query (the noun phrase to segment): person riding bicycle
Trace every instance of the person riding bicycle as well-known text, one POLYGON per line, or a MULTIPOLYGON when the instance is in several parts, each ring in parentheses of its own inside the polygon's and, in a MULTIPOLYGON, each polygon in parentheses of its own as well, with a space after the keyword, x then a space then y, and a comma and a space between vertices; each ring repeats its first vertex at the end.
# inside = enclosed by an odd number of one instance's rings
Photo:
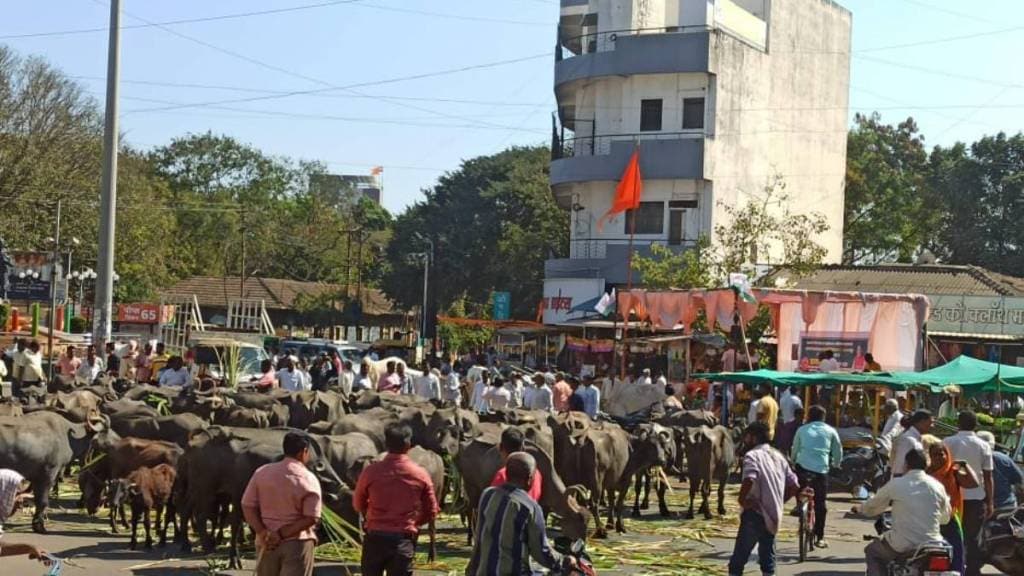
POLYGON ((826 411, 821 405, 810 406, 808 417, 809 422, 798 430, 793 442, 792 455, 801 488, 812 487, 814 494, 815 520, 814 524, 815 547, 827 549, 828 545, 824 538, 827 509, 827 497, 829 486, 828 472, 830 468, 839 468, 843 454, 841 440, 836 430, 825 423, 826 411))
POLYGON ((906 474, 891 480, 861 506, 860 511, 864 516, 873 517, 881 516, 891 505, 892 509, 892 529, 865 548, 867 576, 886 576, 888 565, 893 561, 909 557, 923 544, 943 540, 939 528, 949 522, 951 511, 950 500, 942 483, 927 474, 928 458, 922 447, 907 451, 905 462, 906 474))

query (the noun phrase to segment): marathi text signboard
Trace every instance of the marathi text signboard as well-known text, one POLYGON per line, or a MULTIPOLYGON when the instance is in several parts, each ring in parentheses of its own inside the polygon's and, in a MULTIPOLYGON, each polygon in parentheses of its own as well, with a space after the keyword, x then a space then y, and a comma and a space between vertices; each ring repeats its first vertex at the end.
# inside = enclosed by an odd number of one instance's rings
POLYGON ((166 324, 172 322, 174 315, 174 306, 143 303, 126 303, 124 304, 118 304, 115 316, 115 321, 120 323, 137 324, 166 324))
POLYGON ((587 278, 589 279, 555 279, 545 280, 544 286, 543 299, 540 305, 543 311, 543 324, 559 324, 572 320, 599 316, 595 310, 579 310, 573 311, 575 307, 587 302, 598 298, 604 293, 605 283, 603 279, 587 278))
POLYGON ((818 370, 819 356, 826 351, 831 351, 839 365, 840 371, 862 371, 866 363, 863 355, 869 351, 868 347, 870 334, 866 333, 832 332, 803 332, 801 336, 798 369, 805 372, 818 370))
POLYGON ((496 321, 509 320, 510 318, 511 302, 511 296, 510 292, 493 292, 493 315, 492 319, 496 321))
POLYGON ((929 332, 942 332, 966 334, 978 334, 1024 336, 1024 297, 998 296, 993 297, 981 296, 929 296, 931 311, 926 327, 929 332))
MULTIPOLYGON (((51 254, 42 252, 13 251, 10 255, 13 262, 13 266, 9 273, 10 288, 7 295, 8 300, 49 301, 51 297, 51 254)), ((57 292, 57 301, 64 301, 65 287, 66 281, 58 281, 57 292)), ((62 278, 61 266, 57 265, 57 277, 62 278)))

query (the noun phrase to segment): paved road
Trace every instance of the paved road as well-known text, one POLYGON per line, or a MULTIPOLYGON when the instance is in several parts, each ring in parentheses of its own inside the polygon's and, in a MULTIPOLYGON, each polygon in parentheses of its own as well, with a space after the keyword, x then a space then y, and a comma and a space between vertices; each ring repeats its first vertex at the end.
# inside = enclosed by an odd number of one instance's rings
MULTIPOLYGON (((174 546, 150 551, 129 551, 127 535, 111 535, 105 518, 84 519, 81 514, 55 511, 50 515, 51 534, 40 536, 30 533, 27 516, 20 516, 8 529, 3 539, 10 541, 31 541, 62 557, 70 558, 75 565, 66 567, 63 574, 67 576, 133 575, 144 576, 167 576, 185 574, 230 574, 234 576, 250 574, 253 564, 251 560, 245 564, 251 570, 242 572, 217 572, 217 560, 199 556, 183 557, 174 546)), ((831 545, 828 550, 814 552, 812 560, 802 564, 796 562, 796 543, 792 538, 797 522, 792 516, 784 518, 782 527, 784 538, 778 544, 779 561, 778 576, 857 576, 863 573, 863 535, 873 533, 870 521, 844 517, 852 505, 848 499, 834 498, 830 500, 829 540, 831 545)), ((734 527, 719 533, 725 537, 712 538, 709 545, 682 539, 672 539, 673 544, 690 550, 692 556, 704 559, 723 573, 734 543, 728 537, 734 527)), ((628 525, 636 527, 630 534, 611 537, 610 545, 639 542, 672 536, 676 529, 690 529, 694 524, 679 520, 660 521, 658 535, 640 534, 641 527, 655 523, 632 520, 628 525)), ((40 565, 23 559, 2 559, 0 563, 0 576, 35 576, 46 573, 40 565)), ((601 574, 683 573, 683 570, 645 569, 641 566, 623 566, 621 570, 601 570, 601 574)), ((336 564, 324 564, 317 567, 318 576, 348 574, 344 568, 336 564)), ((753 557, 747 568, 747 574, 759 573, 753 557)), ((999 574, 990 566, 984 574, 999 574)), ((730 505, 730 520, 734 524, 734 511, 730 505)))

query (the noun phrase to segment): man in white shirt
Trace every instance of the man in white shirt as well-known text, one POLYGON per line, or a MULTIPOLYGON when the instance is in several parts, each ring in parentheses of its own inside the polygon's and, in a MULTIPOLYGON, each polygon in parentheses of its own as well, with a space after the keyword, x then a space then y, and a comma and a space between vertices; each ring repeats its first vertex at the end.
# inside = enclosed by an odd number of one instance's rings
POLYGON ((784 424, 788 424, 794 420, 794 413, 797 408, 803 408, 802 402, 799 396, 799 391, 791 387, 787 387, 781 395, 779 404, 782 418, 784 424))
POLYGON ((981 470, 983 475, 983 484, 977 487, 963 489, 964 508, 962 522, 966 552, 966 565, 965 576, 978 576, 984 564, 984 557, 979 548, 981 530, 986 519, 992 515, 994 509, 993 460, 992 449, 988 443, 976 435, 977 417, 973 411, 961 411, 958 418, 959 433, 943 440, 952 454, 954 461, 965 461, 974 471, 981 470))
POLYGON ((553 393, 546 376, 542 376, 537 387, 534 391, 531 397, 531 403, 529 407, 532 410, 540 410, 550 412, 553 410, 553 393))
POLYGON ((891 398, 885 401, 884 413, 887 419, 879 437, 879 443, 886 453, 891 454, 894 439, 900 435, 903 431, 901 423, 903 415, 899 408, 899 402, 895 398, 891 398))
POLYGON ((503 411, 509 409, 512 398, 510 391, 505 388, 505 384, 502 378, 496 377, 488 388, 483 394, 483 400, 488 411, 503 411))
MULTIPOLYGON (((757 417, 760 410, 760 399, 755 396, 753 396, 748 409, 747 420, 747 424, 757 421, 757 417)), ((756 394, 756 390, 754 393, 756 394)))
POLYGON ((893 458, 891 462, 892 474, 894 478, 901 476, 906 472, 905 460, 908 453, 913 450, 923 450, 923 445, 921 441, 922 436, 929 433, 934 422, 932 414, 927 410, 916 410, 909 418, 907 430, 896 438, 893 450, 893 458))
POLYGON ((659 372, 659 374, 655 382, 659 389, 663 390, 668 384, 667 379, 664 374, 659 372))
POLYGON ((864 516, 877 517, 892 505, 892 529, 866 547, 867 576, 886 576, 888 565, 891 561, 913 554, 920 545, 933 541, 942 541, 940 527, 949 521, 951 512, 950 501, 942 484, 925 472, 928 460, 924 449, 914 448, 907 453, 902 465, 906 472, 904 476, 892 480, 881 488, 878 493, 863 504, 860 511, 864 516))
POLYGON ((458 372, 449 366, 445 366, 440 374, 443 379, 443 390, 442 395, 444 402, 457 407, 461 405, 461 384, 458 372))
POLYGON ((491 375, 489 371, 478 372, 477 379, 473 384, 470 401, 470 408, 477 412, 487 412, 487 404, 484 398, 484 394, 490 386, 491 379, 491 375))
POLYGON ((39 342, 33 340, 22 354, 22 359, 23 363, 21 375, 21 384, 27 386, 40 384, 45 381, 45 377, 42 365, 42 356, 39 342))
POLYGON ((360 372, 355 378, 352 388, 353 392, 359 392, 365 390, 371 390, 373 387, 372 382, 369 376, 369 364, 365 361, 360 364, 360 372))
POLYGON ((437 399, 441 398, 439 371, 435 368, 431 369, 425 370, 423 376, 415 380, 415 394, 427 400, 437 399))
POLYGON ((819 372, 824 373, 838 372, 840 369, 840 364, 834 357, 834 352, 831 350, 826 350, 823 354, 818 368, 819 372))
POLYGON ((355 374, 353 370, 352 361, 346 360, 343 363, 343 367, 338 380, 341 391, 346 397, 352 393, 354 381, 355 381, 355 374))
POLYGON ((158 383, 159 387, 173 387, 182 388, 190 386, 192 382, 192 377, 190 372, 184 365, 183 359, 179 356, 175 356, 168 359, 167 367, 161 374, 158 383))
POLYGON ((284 367, 278 371, 277 376, 279 384, 282 389, 294 392, 305 391, 311 389, 311 384, 305 374, 300 370, 296 369, 293 361, 289 358, 284 359, 284 367))
POLYGON ((652 385, 653 383, 651 376, 651 371, 649 368, 645 368, 643 371, 641 376, 639 380, 639 384, 646 385, 652 385))

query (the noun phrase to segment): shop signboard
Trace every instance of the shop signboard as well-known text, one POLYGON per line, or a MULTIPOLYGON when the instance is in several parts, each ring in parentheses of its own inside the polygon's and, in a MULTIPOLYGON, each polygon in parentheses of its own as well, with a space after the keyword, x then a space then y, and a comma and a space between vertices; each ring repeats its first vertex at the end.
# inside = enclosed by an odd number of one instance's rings
POLYGON ((115 317, 115 321, 120 323, 137 324, 167 324, 173 321, 174 313, 174 306, 145 303, 124 303, 117 304, 115 317))
POLYGON ((1024 337, 1024 297, 1000 296, 988 296, 928 295, 931 305, 929 318, 926 326, 928 332, 937 332, 979 335, 1004 335, 1024 337))
POLYGON ((493 302, 493 315, 492 319, 496 321, 510 320, 511 302, 511 296, 510 292, 503 292, 493 292, 492 300, 493 302))
MULTIPOLYGON (((9 290, 7 296, 10 301, 38 301, 49 302, 51 294, 52 254, 44 252, 12 251, 10 255, 14 265, 9 272, 9 290)), ((63 301, 65 297, 65 290, 66 281, 57 281, 57 301, 63 301)), ((56 272, 58 278, 62 278, 62 268, 58 263, 56 272)))
POLYGON ((841 371, 848 372, 863 370, 865 363, 864 355, 869 349, 870 333, 842 332, 803 332, 801 337, 798 369, 803 372, 812 372, 818 370, 818 359, 820 354, 826 351, 832 351, 841 371))
POLYGON ((596 301, 605 292, 605 279, 597 278, 586 278, 582 279, 553 279, 545 280, 543 296, 540 306, 543 311, 543 324, 555 325, 585 318, 600 317, 596 311, 580 309, 580 305, 592 300, 596 301))

